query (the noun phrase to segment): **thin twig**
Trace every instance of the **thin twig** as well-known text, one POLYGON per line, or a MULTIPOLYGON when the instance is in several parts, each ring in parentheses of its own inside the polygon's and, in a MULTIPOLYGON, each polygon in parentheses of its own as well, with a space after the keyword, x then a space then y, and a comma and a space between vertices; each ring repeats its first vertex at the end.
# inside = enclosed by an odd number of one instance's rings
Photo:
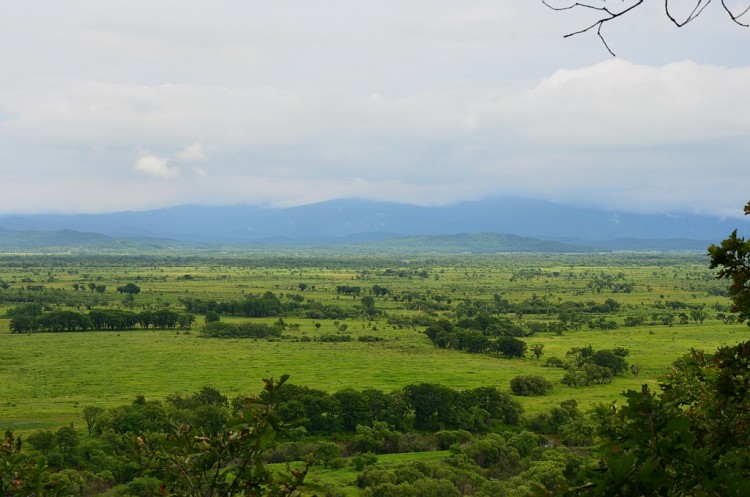
MULTIPOLYGON (((588 3, 576 2, 566 6, 560 7, 548 3, 548 0, 542 0, 542 4, 554 11, 565 11, 577 9, 587 9, 597 11, 607 15, 599 19, 592 24, 579 30, 564 35, 564 39, 570 37, 590 31, 596 28, 596 32, 607 51, 613 56, 616 56, 607 43, 602 33, 602 29, 604 24, 614 20, 628 13, 643 4, 645 0, 634 0, 633 4, 619 11, 614 11, 605 6, 598 6, 588 3)), ((712 0, 697 0, 690 14, 681 21, 674 17, 670 10, 670 0, 664 0, 664 9, 667 17, 676 27, 682 27, 699 17, 712 0)), ((728 7, 725 0, 721 0, 721 5, 734 23, 743 27, 750 27, 750 23, 746 23, 740 20, 744 16, 750 12, 750 1, 744 10, 736 14, 728 7)))
POLYGON ((692 12, 686 17, 684 21, 680 22, 676 20, 677 19, 671 15, 669 8, 669 0, 665 0, 665 4, 664 8, 667 16, 677 27, 682 27, 684 26, 699 16, 703 11, 711 2, 711 0, 707 0, 704 4, 704 0, 698 0, 692 12))
POLYGON ((606 7, 598 7, 591 5, 577 2, 566 7, 556 7, 549 4, 546 0, 542 0, 543 4, 552 10, 558 11, 571 10, 578 7, 605 12, 609 16, 598 20, 586 28, 564 35, 565 38, 584 33, 589 31, 596 27, 598 36, 609 53, 613 56, 616 56, 607 43, 601 32, 601 30, 604 24, 624 15, 642 4, 645 0, 638 0, 632 5, 618 12, 611 11, 606 7))
POLYGON ((740 13, 737 15, 733 14, 731 10, 727 6, 724 0, 721 1, 723 7, 730 17, 732 21, 739 25, 743 27, 749 27, 750 25, 742 22, 739 19, 750 11, 750 4, 740 13))

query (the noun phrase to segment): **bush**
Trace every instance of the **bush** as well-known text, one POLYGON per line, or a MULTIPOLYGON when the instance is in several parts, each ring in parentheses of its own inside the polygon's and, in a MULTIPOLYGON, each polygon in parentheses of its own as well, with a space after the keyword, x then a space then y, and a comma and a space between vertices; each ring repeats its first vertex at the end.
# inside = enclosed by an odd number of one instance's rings
POLYGON ((589 446, 593 444, 596 431, 596 427, 594 423, 583 419, 575 419, 559 426, 559 433, 561 441, 568 446, 589 446))
POLYGON ((473 437, 471 433, 465 430, 444 430, 436 433, 435 436, 438 442, 440 450, 447 450, 453 445, 460 445, 471 441, 473 437))
POLYGON ((548 367, 563 368, 565 365, 564 361, 557 357, 550 357, 545 361, 545 366, 548 367))
POLYGON ((369 453, 359 453, 354 456, 351 461, 353 465, 357 471, 363 471, 365 467, 373 465, 377 463, 377 457, 375 454, 367 452, 369 453))
POLYGON ((146 497, 160 494, 161 483, 158 479, 149 477, 140 477, 134 479, 127 484, 127 493, 135 497, 146 497))
POLYGON ((320 335, 317 339, 317 341, 322 342, 334 342, 332 343, 341 342, 351 342, 353 339, 351 335, 341 335, 326 334, 320 335))
POLYGON ((590 382, 588 375, 584 371, 575 369, 574 370, 570 370, 566 373, 561 381, 564 384, 570 387, 588 386, 590 382))
POLYGON ((527 375, 525 376, 518 376, 512 379, 510 383, 511 390, 514 394, 522 396, 532 396, 543 395, 553 387, 552 383, 540 376, 532 375, 527 375))

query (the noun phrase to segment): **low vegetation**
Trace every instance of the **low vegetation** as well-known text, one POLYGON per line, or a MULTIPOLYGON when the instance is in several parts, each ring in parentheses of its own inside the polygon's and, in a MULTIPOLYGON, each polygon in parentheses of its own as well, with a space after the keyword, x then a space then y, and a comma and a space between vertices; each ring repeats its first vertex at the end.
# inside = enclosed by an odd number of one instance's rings
POLYGON ((0 255, 0 419, 8 430, 0 446, 0 479, 2 495, 79 495, 83 496, 226 495, 428 496, 433 495, 743 495, 747 473, 749 329, 740 323, 747 311, 748 242, 735 236, 710 249, 711 262, 700 254, 582 254, 549 256, 511 255, 400 257, 219 255, 102 257, 0 255), (717 280, 709 263, 733 284, 717 280), (261 392, 245 393, 267 377, 261 392))

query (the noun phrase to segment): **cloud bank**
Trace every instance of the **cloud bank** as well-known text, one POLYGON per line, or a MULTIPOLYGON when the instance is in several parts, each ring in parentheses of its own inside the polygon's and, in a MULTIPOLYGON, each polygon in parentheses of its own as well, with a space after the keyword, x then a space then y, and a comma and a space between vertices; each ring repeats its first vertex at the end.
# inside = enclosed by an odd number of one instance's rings
MULTIPOLYGON (((184 203, 260 203, 290 205, 346 196, 424 204, 443 204, 489 196, 515 195, 636 212, 692 212, 738 216, 750 189, 750 105, 744 93, 750 85, 750 68, 732 33, 723 36, 715 53, 706 53, 700 40, 689 38, 684 51, 672 43, 674 33, 659 30, 650 19, 637 29, 654 29, 651 40, 612 31, 610 42, 632 47, 633 62, 602 55, 595 39, 560 42, 558 18, 543 9, 485 1, 427 3, 419 1, 405 5, 389 1, 357 6, 331 0, 314 8, 305 3, 257 4, 255 10, 228 0, 207 11, 188 1, 169 16, 138 17, 145 4, 135 3, 133 13, 81 1, 89 10, 36 14, 14 5, 17 22, 0 21, 8 34, 0 45, 0 60, 20 68, 0 83, 0 173, 10 187, 0 199, 0 212, 77 210, 94 211, 149 208, 184 203), (124 185, 156 195, 119 195, 124 185), (88 201, 82 207, 72 200, 85 190, 88 201), (26 29, 37 35, 27 45, 21 44, 26 29), (67 54, 60 65, 53 63, 56 49, 67 54), (31 57, 43 48, 53 52, 40 60, 31 57), (35 199, 33 191, 60 192, 35 199), (692 62, 685 54, 713 61, 692 62), (656 50, 654 40, 662 40, 663 52, 656 50)), ((713 18, 707 15, 702 36, 717 40, 713 18)))

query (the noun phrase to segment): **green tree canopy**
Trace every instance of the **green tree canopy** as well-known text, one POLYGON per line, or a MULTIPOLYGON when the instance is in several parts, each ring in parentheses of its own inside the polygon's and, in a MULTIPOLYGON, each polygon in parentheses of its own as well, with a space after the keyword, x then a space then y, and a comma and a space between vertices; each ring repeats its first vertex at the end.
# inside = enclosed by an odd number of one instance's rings
MULTIPOLYGON (((708 248, 711 269, 720 268, 717 274, 718 278, 732 280, 729 290, 729 294, 733 304, 731 311, 738 314, 738 321, 742 322, 750 318, 750 241, 738 236, 737 230, 734 230, 727 239, 723 240, 720 245, 712 245, 708 248)), ((750 200, 744 207, 744 215, 750 215, 750 200)))

